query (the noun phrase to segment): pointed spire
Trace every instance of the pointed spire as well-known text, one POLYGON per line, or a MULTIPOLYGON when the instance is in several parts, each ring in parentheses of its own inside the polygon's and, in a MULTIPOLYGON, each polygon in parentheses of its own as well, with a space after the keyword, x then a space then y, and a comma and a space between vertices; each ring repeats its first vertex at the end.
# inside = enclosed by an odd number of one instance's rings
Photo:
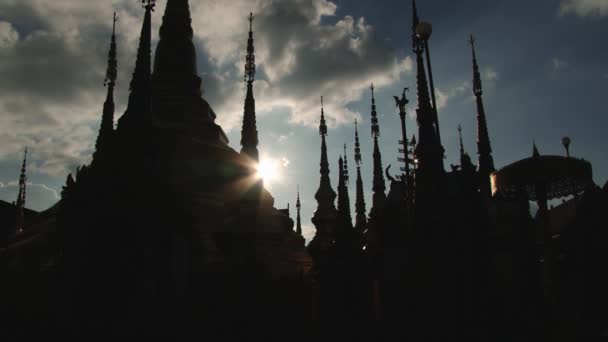
POLYGON ((355 228, 360 235, 364 230, 367 223, 366 211, 362 180, 360 167, 362 159, 361 156, 360 144, 359 140, 357 124, 357 120, 355 118, 355 139, 354 158, 357 168, 356 190, 355 211, 356 214, 355 219, 355 228))
POLYGON ((18 185, 19 189, 18 196, 16 202, 16 228, 17 232, 21 232, 24 227, 24 211, 26 199, 27 173, 26 175, 27 156, 28 150, 26 146, 24 153, 24 156, 18 185))
POLYGON ((157 45, 154 68, 154 77, 165 80, 180 80, 179 84, 184 85, 194 91, 200 92, 200 79, 197 75, 196 58, 196 54, 194 45, 192 41, 193 35, 193 31, 191 25, 191 18, 188 0, 168 0, 163 17, 163 21, 160 30, 160 39, 157 45))
POLYGON ((533 158, 537 158, 540 157, 540 154, 535 143, 535 141, 533 141, 533 151, 532 156, 533 158))
POLYGON ((476 57, 475 46, 474 47, 475 40, 472 34, 469 41, 471 46, 473 66, 473 91, 476 98, 477 112, 477 152, 479 157, 478 161, 479 165, 480 191, 486 199, 492 197, 491 188, 490 174, 495 171, 494 163, 487 125, 485 111, 482 99, 482 85, 480 72, 476 57))
POLYGON ((296 233, 301 236, 302 236, 301 217, 301 203, 300 199, 299 184, 297 187, 297 196, 296 207, 297 211, 296 228, 296 233))
POLYGON ((374 143, 373 158, 373 184, 372 191, 373 189, 372 207, 370 213, 370 218, 377 218, 384 205, 384 201, 386 200, 385 189, 386 191, 381 155, 378 144, 378 138, 380 133, 376 109, 373 84, 371 84, 372 103, 371 110, 371 130, 374 143))
POLYGON ((460 123, 458 127, 459 137, 460 154, 461 160, 464 155, 465 152, 464 149, 462 137, 462 129, 460 123))
POLYGON ((348 232, 352 230, 352 219, 350 211, 350 203, 348 191, 346 184, 344 162, 343 164, 343 159, 340 155, 338 162, 339 170, 338 193, 338 225, 342 232, 348 232))
POLYGON ((245 68, 245 80, 247 83, 247 92, 245 101, 243 121, 241 136, 241 146, 242 144, 241 154, 247 155, 256 162, 259 162, 259 153, 257 147, 259 142, 258 139, 258 133, 256 125, 255 102, 253 94, 253 86, 255 71, 255 61, 253 40, 252 23, 254 18, 251 12, 249 18, 250 28, 247 49, 247 54, 245 68))
POLYGON ((324 114, 323 101, 323 96, 321 96, 321 116, 319 130, 321 138, 320 178, 320 185, 315 195, 318 205, 312 220, 315 225, 318 232, 320 231, 324 234, 329 232, 330 229, 332 229, 336 213, 335 201, 336 197, 336 192, 332 189, 329 174, 329 164, 327 154, 326 136, 328 131, 324 114))
POLYGON ((112 137, 114 133, 114 113, 115 109, 114 98, 114 89, 117 76, 117 58, 115 30, 115 26, 117 19, 116 13, 114 13, 113 22, 113 28, 110 49, 108 55, 108 63, 104 85, 107 86, 107 95, 103 107, 102 119, 95 147, 96 147, 93 157, 93 163, 99 159, 99 154, 107 152, 108 147, 111 143, 112 137))
POLYGON ((151 13, 154 9, 155 5, 155 0, 142 0, 143 6, 145 13, 142 26, 135 68, 130 85, 130 93, 128 101, 127 111, 119 120, 120 127, 124 121, 132 121, 134 117, 147 117, 150 112, 150 80, 151 76, 150 72, 151 66, 151 13))
MULTIPOLYGON (((416 54, 417 74, 417 97, 418 107, 416 110, 416 118, 419 128, 418 143, 415 150, 415 156, 418 161, 418 171, 435 175, 443 172, 443 149, 438 139, 437 131, 434 125, 435 117, 435 113, 431 103, 423 56, 424 48, 424 41, 414 32, 412 37, 414 50, 416 54)), ((416 14, 414 20, 418 20, 416 14)))
POLYGON ((345 142, 344 147, 344 165, 343 169, 344 173, 344 178, 346 186, 348 186, 349 182, 349 176, 347 158, 347 147, 345 142))

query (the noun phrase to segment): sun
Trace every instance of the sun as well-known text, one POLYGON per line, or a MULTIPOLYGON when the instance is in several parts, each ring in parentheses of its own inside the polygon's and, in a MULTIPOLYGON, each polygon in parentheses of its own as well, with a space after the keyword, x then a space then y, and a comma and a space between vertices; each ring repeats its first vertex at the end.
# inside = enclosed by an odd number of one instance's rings
POLYGON ((278 171, 277 162, 273 160, 261 160, 257 167, 257 172, 256 177, 264 179, 264 181, 270 182, 274 180, 278 177, 278 171))

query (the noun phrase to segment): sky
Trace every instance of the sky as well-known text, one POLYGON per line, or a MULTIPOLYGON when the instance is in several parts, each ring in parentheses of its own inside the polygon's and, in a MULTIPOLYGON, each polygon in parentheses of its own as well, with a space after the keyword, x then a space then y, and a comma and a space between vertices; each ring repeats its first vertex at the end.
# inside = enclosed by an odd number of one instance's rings
MULTIPOLYGON (((261 159, 276 168, 276 177, 265 182, 279 209, 291 204, 291 215, 295 217, 296 186, 300 186, 304 235, 309 241, 315 231, 310 219, 317 205, 313 196, 319 184, 320 139, 318 133, 321 94, 324 98, 326 117, 329 125, 328 144, 332 186, 337 187, 337 161, 345 143, 351 176, 350 195, 354 211, 354 166, 353 159, 354 119, 358 119, 363 159, 361 167, 368 211, 371 205, 371 186, 370 83, 374 83, 381 132, 380 143, 384 168, 391 164, 393 173, 398 169, 399 116, 392 96, 410 86, 407 126, 409 136, 418 131, 415 120, 415 77, 410 35, 411 7, 410 0, 190 0, 199 75, 203 78, 203 97, 209 101, 233 148, 238 151, 245 90, 243 79, 249 12, 253 12, 257 70, 254 87, 261 159)), ((542 154, 565 155, 560 138, 570 136, 572 155, 592 162, 595 182, 602 186, 608 179, 606 94, 608 89, 608 47, 604 42, 608 29, 608 0, 462 0, 417 0, 420 19, 431 23, 434 30, 429 42, 443 146, 446 150, 446 168, 458 162, 458 125, 462 125, 464 146, 476 162, 476 109, 471 88, 472 68, 469 34, 474 34, 484 89, 483 96, 496 168, 502 167, 531 154, 533 140, 542 154)), ((58 200, 67 175, 91 159, 106 90, 103 85, 114 11, 118 13, 117 33, 119 74, 116 89, 116 120, 125 110, 144 10, 138 0, 91 1, 69 0, 0 0, 0 199, 13 202, 17 196, 17 182, 24 147, 29 147, 27 206, 38 211, 48 208, 58 200)), ((159 0, 153 19, 153 41, 155 46, 166 1, 159 0)))

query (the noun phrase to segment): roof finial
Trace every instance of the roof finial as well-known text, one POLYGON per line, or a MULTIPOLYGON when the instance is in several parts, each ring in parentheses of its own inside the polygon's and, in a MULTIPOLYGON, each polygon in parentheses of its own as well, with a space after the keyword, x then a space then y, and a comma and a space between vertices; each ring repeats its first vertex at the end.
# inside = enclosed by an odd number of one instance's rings
POLYGON ((347 160, 347 147, 345 142, 344 145, 344 153, 343 164, 344 180, 346 185, 348 186, 349 180, 349 176, 347 160))
POLYGON ((462 129, 460 123, 458 127, 459 136, 460 148, 460 152, 461 156, 464 155, 464 149, 462 137, 462 129))
POLYGON ((241 153, 248 156, 256 162, 259 162, 259 152, 257 148, 258 144, 259 144, 255 110, 255 100, 253 94, 253 85, 256 68, 255 64, 254 43, 252 28, 253 15, 251 12, 249 18, 250 28, 247 46, 247 51, 245 67, 245 73, 244 77, 247 84, 247 90, 244 108, 243 122, 241 136, 241 144, 242 146, 241 153))
POLYGON ((251 12, 248 18, 250 25, 249 37, 248 41, 247 50, 247 54, 245 68, 245 80, 250 83, 254 81, 254 79, 256 68, 255 63, 254 46, 254 42, 252 28, 252 24, 254 17, 251 12))
POLYGON ((24 152, 24 156, 18 185, 19 189, 18 197, 16 203, 16 207, 17 211, 16 216, 16 228, 17 232, 23 231, 24 223, 24 212, 26 197, 27 176, 26 171, 27 158, 28 148, 26 147, 24 152))
POLYGON ((357 123, 357 119, 355 117, 355 141, 354 156, 355 162, 358 168, 360 166, 362 159, 360 145, 358 131, 357 123))
POLYGON ((474 75, 473 82, 473 91, 476 96, 481 96, 482 94, 482 89, 481 76, 479 70, 479 69, 476 58, 475 47, 475 40, 473 35, 471 33, 469 41, 472 50, 473 66, 474 75))
POLYGON ((372 98, 371 101, 371 133, 373 138, 376 139, 380 136, 380 133, 378 121, 376 109, 375 100, 374 90, 375 90, 373 83, 370 86, 372 98))
POLYGON ((296 207, 297 211, 296 226, 296 233, 301 236, 302 234, 301 219, 301 215, 300 213, 301 209, 301 205, 299 189, 299 183, 297 186, 297 196, 296 207))
POLYGON ((326 121, 324 115, 324 107, 323 96, 320 97, 321 105, 321 119, 319 129, 320 135, 325 136, 327 136, 327 128, 326 121))
POLYGON ((533 140, 533 150, 532 157, 540 157, 540 154, 535 143, 535 140, 533 140))

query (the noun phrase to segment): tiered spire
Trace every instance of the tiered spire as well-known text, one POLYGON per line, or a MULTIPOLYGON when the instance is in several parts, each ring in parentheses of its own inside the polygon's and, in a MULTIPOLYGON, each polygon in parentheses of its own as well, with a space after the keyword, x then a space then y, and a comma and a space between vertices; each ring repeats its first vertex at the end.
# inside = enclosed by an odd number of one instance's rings
POLYGON ((259 153, 257 148, 258 144, 258 133, 256 125, 255 102, 253 94, 253 85, 256 67, 255 66, 254 43, 252 28, 252 23, 254 18, 251 12, 249 18, 250 27, 247 48, 247 54, 245 66, 245 80, 247 83, 247 92, 245 101, 243 122, 241 136, 241 146, 242 144, 241 154, 244 154, 248 156, 257 163, 259 160, 259 153))
POLYGON ((107 95, 103 107, 102 119, 96 143, 96 149, 93 156, 93 160, 95 161, 100 153, 105 153, 110 145, 114 131, 114 113, 115 109, 114 98, 114 89, 117 76, 117 66, 115 29, 117 18, 116 13, 114 13, 113 22, 113 28, 110 49, 108 55, 108 64, 104 83, 107 87, 107 95))
POLYGON ((462 137, 462 128, 460 124, 459 124, 458 128, 459 136, 460 156, 461 166, 463 165, 463 160, 465 153, 462 137))
POLYGON ((532 156, 533 158, 537 158, 540 157, 540 154, 535 143, 535 141, 533 141, 533 149, 532 156))
POLYGON ((18 185, 19 189, 18 196, 16 202, 16 228, 17 232, 21 232, 24 227, 24 211, 26 199, 26 195, 27 177, 26 171, 27 155, 28 149, 26 148, 24 152, 24 157, 23 161, 18 185))
POLYGON ((344 232, 348 232, 352 231, 352 219, 350 211, 350 202, 349 198, 348 189, 346 185, 345 172, 345 167, 343 162, 343 158, 340 156, 338 161, 339 169, 338 194, 338 225, 340 229, 344 232))
POLYGON ((321 95, 321 116, 319 130, 321 138, 320 179, 320 184, 315 196, 318 206, 313 218, 313 222, 317 227, 317 231, 320 225, 324 225, 325 219, 333 219, 329 216, 335 215, 336 208, 334 203, 336 198, 336 192, 332 189, 329 174, 329 164, 327 154, 327 147, 326 143, 327 127, 324 113, 323 102, 323 98, 321 95))
POLYGON ((120 124, 126 120, 130 120, 134 117, 147 116, 150 112, 150 81, 151 75, 150 71, 151 67, 151 13, 155 7, 155 0, 142 0, 143 6, 145 13, 142 26, 135 68, 130 85, 130 94, 128 102, 127 110, 124 115, 119 119, 120 124))
POLYGON ((380 136, 380 132, 376 109, 373 83, 370 87, 372 96, 371 115, 371 131, 374 143, 373 160, 373 186, 372 188, 373 192, 372 207, 370 213, 370 218, 375 218, 383 207, 386 199, 385 190, 385 181, 383 171, 381 155, 378 144, 378 137, 380 136))
POLYGON ((354 158, 356 165, 357 170, 356 189, 355 214, 356 212, 355 221, 355 227, 358 232, 362 233, 367 223, 366 211, 362 180, 360 167, 362 160, 359 138, 357 125, 357 121, 355 118, 355 139, 354 158))
POLYGON ((414 14, 412 31, 413 49, 416 54, 417 72, 417 89, 418 107, 416 110, 418 127, 419 125, 418 143, 415 150, 415 155, 418 162, 417 170, 428 175, 436 175, 443 172, 443 149, 438 139, 436 127, 434 125, 434 110, 431 104, 429 93, 423 56, 425 48, 424 39, 420 35, 420 23, 417 15, 415 1, 413 1, 414 14))
POLYGON ((343 170, 344 174, 344 178, 346 186, 348 186, 349 182, 349 174, 347 160, 347 147, 345 142, 344 147, 343 170))
POLYGON ((471 35, 470 40, 473 62, 473 91, 476 98, 477 110, 477 126, 478 136, 477 143, 479 159, 479 171, 481 179, 480 186, 480 190, 485 197, 490 197, 491 195, 490 173, 494 172, 495 170, 487 125, 485 112, 482 99, 482 86, 480 73, 476 58, 475 47, 474 45, 475 41, 473 35, 471 35))
POLYGON ((302 236, 301 217, 301 205, 299 189, 299 185, 298 184, 297 192, 297 196, 296 207, 297 211, 296 228, 296 233, 301 236, 302 236))
POLYGON ((163 22, 160 29, 160 39, 156 51, 154 69, 154 77, 165 80, 180 80, 176 84, 189 90, 200 91, 200 79, 197 75, 196 58, 196 54, 193 42, 192 43, 193 33, 191 25, 191 19, 188 0, 168 0, 163 18, 163 22))

